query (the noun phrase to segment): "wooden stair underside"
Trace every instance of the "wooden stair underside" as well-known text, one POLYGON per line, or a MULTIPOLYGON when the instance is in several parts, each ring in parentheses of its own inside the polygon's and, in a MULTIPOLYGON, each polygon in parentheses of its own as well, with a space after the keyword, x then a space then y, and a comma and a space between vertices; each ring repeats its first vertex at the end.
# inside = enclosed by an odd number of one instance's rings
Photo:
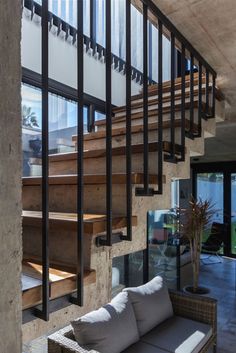
MULTIPOLYGON (((66 160, 76 160, 77 158, 77 153, 75 150, 74 152, 70 152, 52 155, 49 156, 50 163, 51 162, 56 162, 61 160, 65 161, 66 160)), ((102 149, 84 151, 83 155, 84 159, 89 158, 102 158, 106 157, 107 153, 106 149, 102 147, 102 149)), ((126 154, 126 146, 120 146, 118 147, 113 147, 112 150, 112 156, 121 156, 126 154)), ((132 145, 132 154, 139 153, 143 153, 144 148, 144 144, 135 144, 137 145, 132 145)), ((156 142, 150 142, 148 146, 149 146, 149 152, 154 152, 158 151, 158 143, 156 142)), ((166 141, 164 142, 163 143, 163 152, 167 153, 171 153, 171 143, 166 141)), ((175 148, 176 154, 180 154, 181 152, 181 147, 177 144, 176 143, 175 148)))
MULTIPOLYGON (((49 185, 77 185, 77 175, 53 175, 49 177, 49 185)), ((94 175, 84 175, 84 185, 91 185, 106 184, 106 174, 94 175)), ((31 186, 37 186, 41 185, 42 181, 42 177, 23 177, 22 182, 24 187, 31 186)), ((112 184, 126 184, 126 174, 122 173, 117 173, 112 175, 112 184)), ((144 183, 144 177, 143 173, 132 173, 131 178, 131 183, 135 185, 144 183)), ((158 177, 155 175, 149 175, 149 184, 158 184, 158 177)), ((165 176, 163 176, 163 181, 165 184, 165 176)))
MULTIPOLYGON (((84 135, 84 141, 86 141, 97 140, 106 138, 106 131, 104 130, 101 130, 87 134, 84 135)), ((120 127, 118 128, 113 128, 112 131, 112 137, 125 136, 126 134, 126 127, 120 127)), ((142 133, 143 131, 143 124, 136 124, 138 125, 133 125, 131 129, 132 134, 138 133, 142 133)), ((148 127, 149 131, 156 130, 158 130, 158 122, 153 122, 148 124, 148 127)), ((170 121, 163 121, 163 129, 169 129, 171 125, 170 126, 170 121)), ((175 128, 177 128, 181 127, 181 119, 176 119, 175 124, 175 128)), ((185 127, 187 131, 190 127, 190 123, 188 119, 186 119, 185 123, 185 127)), ((78 136, 74 135, 72 137, 72 141, 77 144, 77 137, 78 136)), ((197 131, 197 124, 194 124, 194 131, 198 132, 197 131)))
MULTIPOLYGON (((23 310, 32 307, 41 303, 42 301, 42 265, 34 260, 30 259, 24 259, 22 263, 22 304, 23 310)), ((54 299, 71 293, 76 290, 76 270, 71 268, 64 268, 59 269, 58 267, 51 266, 49 270, 50 299, 54 299)), ((96 272, 92 270, 85 270, 84 275, 84 285, 89 285, 96 282, 96 272)))
MULTIPOLYGON (((72 213, 50 212, 49 215, 49 227, 52 229, 65 229, 69 231, 77 231, 77 213, 72 213)), ((90 235, 95 235, 100 234, 106 232, 106 216, 99 214, 84 214, 84 230, 85 234, 90 235)), ((23 221, 23 226, 27 226, 42 227, 42 211, 28 211, 24 210, 22 213, 23 221)), ((113 230, 117 230, 126 227, 127 223, 126 216, 120 215, 113 215, 112 222, 112 226, 113 230)), ((135 226, 137 225, 137 217, 132 215, 132 225, 135 226)))

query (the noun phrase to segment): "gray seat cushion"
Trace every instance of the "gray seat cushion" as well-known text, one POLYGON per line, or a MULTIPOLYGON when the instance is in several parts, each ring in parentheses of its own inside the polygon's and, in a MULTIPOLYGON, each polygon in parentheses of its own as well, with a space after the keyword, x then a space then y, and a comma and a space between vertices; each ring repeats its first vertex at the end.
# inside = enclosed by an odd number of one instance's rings
POLYGON ((161 324, 141 338, 141 342, 147 343, 172 353, 197 353, 206 343, 212 334, 212 330, 211 326, 203 323, 176 316, 174 316, 161 324))
POLYGON ((82 346, 89 350, 95 350, 101 353, 119 353, 139 340, 139 335, 136 321, 132 305, 129 299, 127 292, 121 292, 110 303, 95 311, 91 312, 76 320, 71 322, 77 342, 82 346))
POLYGON ((121 353, 169 353, 165 351, 149 344, 139 341, 128 348, 124 351, 121 353))
POLYGON ((139 332, 140 336, 142 336, 148 332, 162 322, 173 315, 173 310, 169 295, 168 290, 164 284, 161 277, 158 276, 146 284, 138 287, 130 288, 126 288, 122 291, 127 291, 133 306, 139 332))

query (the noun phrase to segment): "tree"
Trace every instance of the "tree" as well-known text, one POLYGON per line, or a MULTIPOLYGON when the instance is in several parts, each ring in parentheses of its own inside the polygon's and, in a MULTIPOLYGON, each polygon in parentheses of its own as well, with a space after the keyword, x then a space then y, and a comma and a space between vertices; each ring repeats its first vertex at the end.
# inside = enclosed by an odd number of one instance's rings
POLYGON ((32 112, 31 110, 32 108, 25 105, 23 105, 22 108, 22 125, 25 127, 31 127, 31 128, 35 127, 39 127, 37 119, 35 112, 32 112))

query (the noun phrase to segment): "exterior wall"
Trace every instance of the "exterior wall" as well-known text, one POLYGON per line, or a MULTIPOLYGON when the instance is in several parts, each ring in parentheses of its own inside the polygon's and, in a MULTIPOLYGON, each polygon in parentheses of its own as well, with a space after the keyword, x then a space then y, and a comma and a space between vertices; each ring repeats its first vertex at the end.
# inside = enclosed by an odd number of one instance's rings
POLYGON ((0 290, 0 353, 21 353, 21 287, 20 283, 21 261, 21 123, 20 92, 21 75, 20 54, 21 20, 21 0, 0 1, 0 98, 0 210, 0 277, 1 281, 0 290))

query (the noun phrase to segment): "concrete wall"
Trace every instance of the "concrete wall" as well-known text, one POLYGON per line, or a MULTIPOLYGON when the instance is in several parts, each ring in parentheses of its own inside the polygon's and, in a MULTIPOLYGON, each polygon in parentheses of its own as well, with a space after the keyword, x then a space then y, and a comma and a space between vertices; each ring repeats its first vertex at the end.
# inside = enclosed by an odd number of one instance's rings
POLYGON ((0 353, 21 353, 21 291, 20 282, 21 260, 21 127, 20 88, 21 77, 20 54, 21 18, 21 0, 0 1, 0 102, 0 284, 0 353))

